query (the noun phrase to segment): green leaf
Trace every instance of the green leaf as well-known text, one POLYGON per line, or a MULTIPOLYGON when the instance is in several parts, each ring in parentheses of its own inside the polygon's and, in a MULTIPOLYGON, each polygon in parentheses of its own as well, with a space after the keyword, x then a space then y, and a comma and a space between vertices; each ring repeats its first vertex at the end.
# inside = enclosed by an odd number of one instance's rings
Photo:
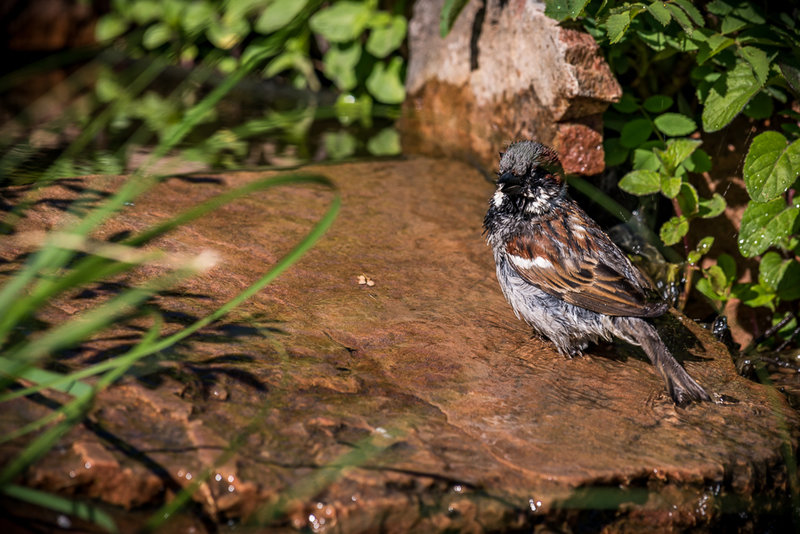
POLYGON ((622 113, 631 113, 638 110, 639 107, 636 98, 629 93, 624 93, 618 102, 612 103, 612 107, 618 111, 622 113))
POLYGON ((405 90, 400 72, 403 65, 403 60, 399 57, 393 57, 387 67, 384 63, 376 63, 368 77, 366 83, 367 88, 376 100, 388 104, 397 104, 402 103, 405 98, 405 90))
POLYGON ((668 174, 673 174, 678 166, 693 154, 693 153, 702 143, 702 141, 691 139, 671 139, 668 144, 666 150, 656 150, 656 153, 668 174))
POLYGON ((340 91, 348 91, 356 87, 358 81, 355 74, 355 68, 361 57, 361 44, 356 41, 346 46, 334 44, 328 49, 323 58, 323 69, 326 76, 334 82, 340 91))
POLYGON ((698 243, 695 250, 701 254, 707 254, 710 250, 714 243, 715 239, 713 236, 708 236, 701 239, 698 243))
POLYGON ((142 39, 142 43, 145 48, 152 50, 168 42, 172 38, 173 34, 172 30, 166 23, 159 22, 147 28, 144 33, 142 39))
POLYGON ((765 23, 766 21, 761 12, 759 7, 753 2, 738 2, 732 13, 733 13, 752 24, 760 25, 765 23))
POLYGON ((749 117, 758 120, 766 119, 772 116, 774 109, 772 97, 768 95, 764 90, 755 95, 745 107, 742 112, 749 117))
POLYGON ((387 156, 400 154, 401 150, 400 136, 396 129, 392 127, 387 127, 382 130, 376 135, 369 139, 367 143, 367 150, 372 154, 376 156, 387 156))
POLYGON ((698 211, 699 200, 697 191, 692 185, 686 182, 682 182, 680 191, 677 200, 682 213, 684 215, 688 217, 693 215, 698 211))
POLYGON ((619 187, 623 190, 631 194, 639 196, 656 193, 661 190, 661 182, 660 175, 654 171, 646 170, 636 170, 626 174, 619 182, 619 187))
POLYGON ((153 0, 138 0, 130 3, 130 10, 127 14, 129 19, 139 26, 144 26, 153 21, 160 20, 165 20, 164 9, 160 2, 153 0))
POLYGON ((125 33, 128 27, 128 22, 123 18, 113 14, 108 14, 101 17, 98 21, 95 28, 95 37, 100 42, 111 40, 125 33))
POLYGON ((686 13, 694 24, 699 27, 704 27, 705 22, 699 10, 688 0, 673 0, 673 2, 679 5, 686 13))
POLYGON ((182 17, 182 27, 189 33, 201 31, 205 29, 209 24, 211 20, 215 17, 216 11, 209 2, 192 2, 185 7, 182 17))
POLYGON ((800 263, 793 259, 784 259, 777 253, 772 250, 764 254, 759 265, 759 272, 758 277, 759 283, 775 292, 780 299, 784 300, 795 300, 800 298, 800 263))
POLYGON ((740 30, 744 28, 748 25, 747 21, 735 15, 726 15, 722 20, 720 27, 720 32, 723 34, 727 34, 735 32, 740 30))
POLYGON ((778 297, 784 300, 795 300, 800 299, 800 263, 795 259, 793 260, 786 260, 787 265, 783 275, 778 284, 777 291, 778 297))
POLYGON ((613 44, 617 42, 623 37, 625 32, 630 25, 631 20, 630 11, 624 11, 624 12, 611 15, 606 19, 606 29, 610 44, 613 44))
POLYGON ((765 84, 769 74, 770 66, 770 62, 765 51, 755 47, 747 46, 739 49, 741 55, 750 65, 757 81, 762 86, 765 84))
POLYGON ((661 168, 661 163, 657 155, 650 149, 638 148, 634 150, 633 157, 633 170, 639 170, 644 169, 652 171, 657 171, 661 168))
POLYGON ((545 15, 559 21, 562 21, 568 18, 575 20, 581 13, 590 0, 545 0, 545 15))
POLYGON ((714 218, 721 214, 725 209, 727 205, 725 199, 718 193, 714 193, 710 199, 700 199, 698 205, 698 215, 702 218, 714 218))
POLYGON ((390 12, 384 11, 375 11, 368 21, 367 28, 372 29, 388 26, 391 24, 393 16, 390 12))
MULTIPOLYGON (((732 257, 726 254, 721 254, 717 259, 717 264, 703 270, 704 278, 698 281, 696 288, 702 293, 708 297, 715 300, 724 301, 728 300, 731 291, 731 287, 736 277, 736 264, 732 257)), ((710 247, 710 243, 705 249, 706 252, 710 247)))
POLYGON ((274 0, 266 6, 257 20, 254 26, 255 31, 262 34, 269 34, 285 27, 308 5, 308 0, 274 0))
POLYGON ((677 243, 688 233, 689 227, 689 223, 687 218, 683 216, 677 216, 670 219, 662 225, 659 234, 665 245, 670 246, 677 243))
POLYGON ((728 14, 732 12, 735 7, 725 0, 713 0, 706 5, 707 11, 711 13, 719 16, 723 16, 728 14))
POLYGON ((758 278, 760 283, 776 291, 780 282, 788 265, 778 253, 773 251, 769 251, 764 254, 759 265, 759 269, 758 278))
POLYGON ((647 11, 663 26, 667 26, 671 20, 671 13, 667 10, 663 1, 656 0, 647 6, 647 11))
POLYGON ((309 25, 312 30, 329 41, 335 43, 347 42, 355 39, 363 33, 372 15, 373 11, 368 3, 344 0, 335 3, 315 13, 309 20, 309 25))
POLYGON ((800 93, 800 66, 797 61, 791 63, 781 60, 778 63, 779 68, 785 79, 789 85, 794 91, 796 93, 800 93))
POLYGON ((231 21, 228 23, 215 22, 209 25, 206 31, 206 36, 213 45, 223 50, 228 50, 239 44, 250 32, 250 26, 246 19, 242 18, 231 21))
POLYGON ((671 199, 676 197, 679 193, 681 188, 682 182, 681 177, 677 176, 661 175, 661 191, 666 197, 671 199))
MULTIPOLYGON (((291 69, 296 69, 299 63, 303 61, 306 58, 301 54, 294 51, 287 51, 277 56, 266 65, 264 71, 264 75, 267 79, 275 76, 279 73, 291 69)), ((227 59, 234 59, 232 58, 224 58, 227 59)))
POLYGON ((643 106, 647 111, 654 113, 660 113, 670 108, 673 104, 673 99, 666 95, 657 94, 648 98, 644 101, 643 106))
POLYGON ((392 17, 390 23, 384 26, 372 29, 366 44, 366 50, 375 57, 384 58, 400 47, 406 35, 407 27, 406 19, 403 16, 397 15, 392 17))
POLYGON ((675 137, 687 135, 695 131, 697 127, 696 123, 690 118, 677 113, 664 113, 654 119, 655 126, 661 131, 667 135, 675 137))
POLYGON ((687 171, 697 173, 702 173, 710 171, 712 167, 712 163, 710 157, 704 150, 698 148, 689 158, 685 160, 682 164, 686 169, 687 171))
POLYGON ((721 253, 717 259, 717 264, 722 270, 725 276, 728 283, 732 283, 736 279, 736 275, 737 269, 736 262, 733 257, 725 253, 721 253))
POLYGON ((106 71, 102 71, 98 77, 95 87, 95 94, 101 102, 110 102, 119 99, 125 98, 125 90, 119 84, 116 76, 111 75, 106 71))
POLYGON ((657 52, 663 52, 667 47, 667 40, 663 31, 653 30, 652 32, 642 28, 637 28, 636 31, 637 35, 648 47, 657 52))
MULTIPOLYGON (((725 301, 729 299, 727 295, 717 293, 713 288, 708 278, 702 278, 697 281, 695 288, 701 293, 710 299, 717 301, 725 301)), ((704 274, 708 273, 706 271, 704 274)))
POLYGON ((734 68, 720 76, 712 86, 706 99, 702 115, 703 127, 706 132, 713 132, 719 130, 731 122, 753 96, 757 93, 761 86, 754 76, 753 72, 748 63, 739 60, 734 68))
POLYGON ((760 284, 736 284, 733 289, 734 295, 748 306, 753 308, 757 307, 764 306, 774 309, 775 293, 769 288, 760 284))
POLYGON ((728 287, 727 279, 723 270, 719 265, 713 265, 704 271, 706 278, 710 284, 711 288, 716 295, 726 295, 728 287))
POLYGON ((626 148, 636 148, 646 141, 650 136, 652 132, 652 125, 650 121, 641 117, 628 122, 622 129, 620 139, 621 145, 626 148))
POLYGON ((748 193, 753 200, 760 202, 766 202, 782 195, 796 179, 800 171, 800 139, 789 144, 783 135, 774 131, 767 131, 756 136, 751 144, 744 162, 743 175, 748 193))
POLYGON ((670 3, 671 4, 665 4, 665 6, 670 12, 672 16, 678 23, 684 31, 688 37, 692 36, 695 28, 691 21, 687 15, 681 8, 674 4, 670 3))
MULTIPOLYGON (((440 36, 443 38, 448 35, 456 19, 468 2, 468 0, 445 0, 440 13, 440 36)), ((549 2, 545 10, 545 14, 560 21, 567 17, 561 18, 555 17, 552 13, 548 13, 547 9, 551 6, 549 2)), ((559 2, 563 4, 567 2, 559 2)))
POLYGON ((702 65, 708 60, 735 43, 734 40, 723 35, 711 33, 707 29, 700 32, 695 33, 695 37, 702 34, 704 38, 702 42, 698 42, 698 53, 696 58, 698 65, 702 65))
POLYGON ((621 146, 620 139, 618 138, 606 138, 603 142, 605 157, 605 162, 608 167, 618 166, 626 161, 629 153, 629 150, 621 146))
POLYGON ((350 156, 355 153, 357 142, 354 136, 345 131, 340 131, 333 133, 330 132, 323 135, 323 139, 324 145, 328 156, 332 159, 342 159, 350 156))
POLYGON ((763 253, 771 246, 775 245, 783 238, 789 235, 792 230, 794 223, 800 209, 786 206, 786 202, 782 198, 778 198, 766 203, 751 201, 747 207, 742 217, 738 242, 740 251, 744 257, 752 257, 763 253))
POLYGON ((340 94, 334 106, 337 118, 341 124, 347 125, 359 119, 363 121, 368 121, 372 116, 372 108, 373 100, 368 94, 364 93, 356 99, 352 94, 340 94))

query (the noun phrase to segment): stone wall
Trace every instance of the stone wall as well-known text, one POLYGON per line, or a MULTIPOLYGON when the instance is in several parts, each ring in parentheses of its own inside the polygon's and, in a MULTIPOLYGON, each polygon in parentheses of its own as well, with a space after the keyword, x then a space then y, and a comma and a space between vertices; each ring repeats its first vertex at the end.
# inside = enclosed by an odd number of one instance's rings
POLYGON ((495 166, 497 152, 518 139, 534 139, 553 146, 560 152, 566 171, 590 175, 603 171, 602 113, 610 103, 619 99, 622 92, 591 35, 563 27, 544 15, 544 4, 533 0, 474 0, 465 7, 446 39, 439 35, 439 21, 443 0, 416 3, 409 27, 409 64, 406 84, 408 95, 401 124, 404 134, 404 147, 407 151, 454 156, 475 161, 488 168, 495 166))

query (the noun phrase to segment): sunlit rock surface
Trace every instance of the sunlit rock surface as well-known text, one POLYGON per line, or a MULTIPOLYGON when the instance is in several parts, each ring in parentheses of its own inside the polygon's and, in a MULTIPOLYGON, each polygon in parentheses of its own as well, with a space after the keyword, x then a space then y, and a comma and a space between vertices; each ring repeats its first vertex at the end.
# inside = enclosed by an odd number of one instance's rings
MULTIPOLYGON (((567 360, 515 318, 497 286, 491 255, 481 236, 481 222, 493 187, 480 174, 463 164, 423 158, 314 168, 337 183, 343 203, 340 215, 324 239, 297 264, 231 315, 157 358, 148 360, 100 397, 88 423, 71 431, 55 450, 25 473, 24 484, 68 495, 89 496, 127 508, 158 505, 210 469, 210 478, 194 496, 206 521, 244 520, 252 524, 342 532, 528 529, 540 524, 549 528, 667 529, 720 524, 725 517, 747 511, 750 521, 789 492, 782 446, 795 450, 796 417, 777 392, 739 377, 725 348, 694 323, 675 314, 658 321, 665 339, 690 372, 709 392, 727 397, 728 403, 674 408, 659 378, 639 350, 622 344, 595 348, 587 356, 567 360)), ((167 333, 210 312, 253 282, 301 239, 332 201, 331 192, 318 187, 290 187, 253 194, 158 240, 159 248, 188 255, 212 248, 223 260, 215 269, 150 302, 150 307, 165 316, 167 333)), ((253 173, 171 178, 113 217, 102 233, 105 238, 143 229, 216 194, 265 176, 253 173)), ((67 179, 31 195, 23 189, 4 190, 6 203, 35 200, 14 235, 0 241, 4 279, 29 249, 22 233, 64 224, 68 200, 82 196, 90 205, 120 184, 120 178, 67 179)), ((58 356, 60 371, 100 362, 129 348, 153 321, 146 316, 116 325, 85 346, 58 356)), ((58 325, 121 290, 158 274, 162 268, 149 267, 115 281, 76 292, 44 309, 38 319, 58 325)), ((9 402, 0 413, 0 432, 5 433, 47 413, 47 402, 39 398, 9 402)), ((3 463, 20 448, 20 440, 0 446, 3 463)))
POLYGON ((474 0, 468 3, 456 20, 451 32, 443 39, 439 33, 443 0, 416 3, 409 27, 409 60, 406 86, 409 97, 405 102, 403 118, 404 148, 430 154, 443 153, 479 162, 488 168, 494 164, 498 149, 511 140, 534 139, 557 148, 567 172, 589 175, 598 173, 604 169, 604 152, 602 146, 602 112, 621 96, 621 89, 591 36, 576 30, 559 27, 556 21, 544 15, 544 3, 531 0, 474 0))

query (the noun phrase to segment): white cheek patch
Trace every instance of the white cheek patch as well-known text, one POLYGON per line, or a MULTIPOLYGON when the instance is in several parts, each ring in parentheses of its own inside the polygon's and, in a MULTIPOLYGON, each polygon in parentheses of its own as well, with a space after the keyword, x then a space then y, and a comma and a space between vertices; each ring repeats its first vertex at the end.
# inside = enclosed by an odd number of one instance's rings
POLYGON ((499 208, 502 204, 505 198, 505 195, 499 190, 495 192, 493 196, 493 200, 494 206, 499 208))
POLYGON ((533 198, 534 200, 526 204, 525 210, 532 213, 541 213, 546 210, 549 205, 550 200, 550 196, 540 196, 538 197, 528 196, 528 198, 533 198))
POLYGON ((511 256, 512 262, 513 264, 522 269, 529 269, 535 266, 539 268, 548 269, 553 267, 553 264, 546 258, 538 256, 531 260, 531 259, 524 258, 517 256, 511 256))

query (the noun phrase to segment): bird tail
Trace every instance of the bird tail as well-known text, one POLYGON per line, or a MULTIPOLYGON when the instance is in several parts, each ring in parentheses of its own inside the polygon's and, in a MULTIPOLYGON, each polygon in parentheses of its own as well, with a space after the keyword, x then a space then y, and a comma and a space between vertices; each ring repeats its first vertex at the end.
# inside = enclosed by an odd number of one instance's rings
POLYGON ((632 317, 626 317, 622 320, 616 321, 616 325, 625 340, 642 347, 656 369, 665 381, 668 392, 677 405, 682 406, 690 402, 711 401, 711 399, 704 389, 693 379, 673 356, 662 341, 654 327, 643 319, 632 317))

